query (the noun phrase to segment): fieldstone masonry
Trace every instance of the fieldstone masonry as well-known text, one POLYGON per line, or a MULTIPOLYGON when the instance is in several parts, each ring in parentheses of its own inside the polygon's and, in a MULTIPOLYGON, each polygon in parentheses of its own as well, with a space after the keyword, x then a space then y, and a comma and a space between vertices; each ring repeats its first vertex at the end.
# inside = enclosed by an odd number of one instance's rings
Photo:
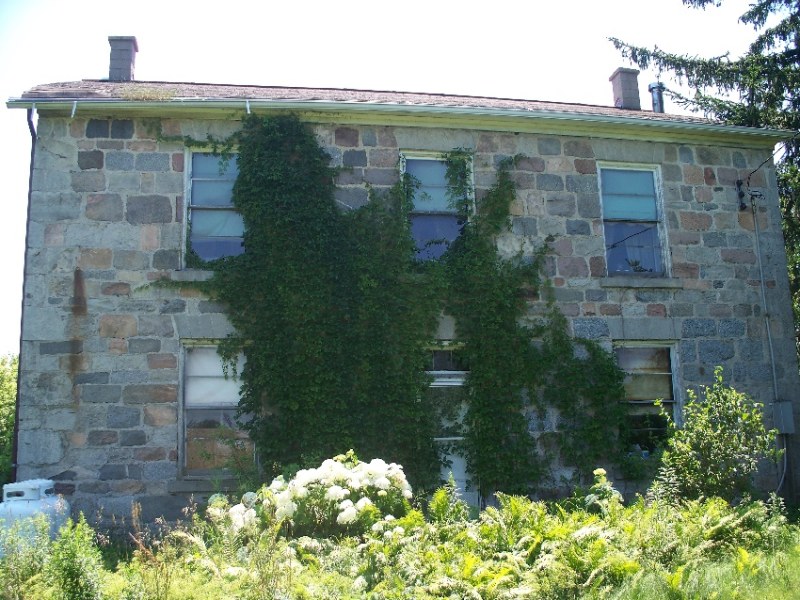
MULTIPOLYGON (((496 166, 505 157, 524 153, 513 174, 518 190, 509 232, 499 242, 501 253, 532 253, 547 240, 551 248, 545 268, 556 298, 576 335, 598 340, 608 348, 617 340, 668 341, 676 343, 678 389, 710 382, 714 365, 724 365, 726 380, 770 406, 773 397, 771 365, 765 330, 768 315, 774 346, 779 399, 794 400, 798 384, 787 279, 773 166, 759 167, 765 152, 730 147, 428 128, 319 124, 314 129, 340 171, 336 198, 343 210, 365 204, 369 187, 379 191, 397 182, 399 150, 446 151, 458 147, 474 150, 474 182, 479 199, 494 181, 496 166), (668 278, 607 277, 598 182, 598 163, 659 166, 670 262, 668 278), (749 177, 751 186, 764 193, 755 210, 740 211, 735 182, 749 177), (756 222, 758 227, 767 306, 762 307, 756 222)), ((212 490, 181 479, 178 448, 181 396, 182 339, 219 339, 231 331, 223 308, 195 292, 146 286, 157 279, 192 280, 208 274, 183 269, 186 148, 180 143, 157 139, 150 124, 138 119, 92 119, 43 117, 39 121, 31 203, 25 287, 20 392, 19 479, 46 477, 55 479, 76 510, 126 518, 136 500, 150 517, 175 511, 186 502, 185 494, 212 490)), ((162 120, 164 133, 200 139, 230 135, 239 126, 236 121, 162 120)), ((530 316, 541 313, 540 300, 530 299, 530 316)), ((774 472, 765 472, 765 486, 774 485, 774 472)))

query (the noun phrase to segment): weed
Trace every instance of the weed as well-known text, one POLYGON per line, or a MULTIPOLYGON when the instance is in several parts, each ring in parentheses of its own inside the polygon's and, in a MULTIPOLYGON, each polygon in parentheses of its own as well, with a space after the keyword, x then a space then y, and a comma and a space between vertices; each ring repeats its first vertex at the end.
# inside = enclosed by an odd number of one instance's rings
POLYGON ((57 538, 52 544, 50 556, 45 565, 46 578, 56 588, 56 597, 65 600, 99 600, 101 596, 101 584, 103 572, 101 553, 95 542, 95 534, 81 513, 77 522, 70 520, 61 529, 57 538))
POLYGON ((46 562, 50 548, 50 540, 49 536, 50 524, 46 516, 40 515, 34 518, 16 521, 7 528, 4 523, 0 522, 0 596, 5 600, 21 600, 26 597, 24 591, 29 584, 30 580, 40 574, 46 562))

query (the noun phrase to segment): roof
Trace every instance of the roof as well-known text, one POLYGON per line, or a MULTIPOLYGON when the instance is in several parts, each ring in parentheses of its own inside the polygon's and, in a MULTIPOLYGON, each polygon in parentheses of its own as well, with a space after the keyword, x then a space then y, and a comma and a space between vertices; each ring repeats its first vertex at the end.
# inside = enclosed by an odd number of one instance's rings
POLYGON ((504 109, 514 111, 541 111, 570 112, 585 114, 637 116, 638 118, 710 123, 707 119, 690 116, 655 113, 651 111, 623 109, 606 106, 491 97, 427 93, 327 88, 266 86, 137 81, 82 80, 38 85, 22 94, 21 100, 140 100, 259 100, 321 102, 370 103, 375 104, 504 109))
MULTIPOLYGON (((368 114, 377 123, 375 115, 381 114, 380 122, 397 123, 412 116, 417 124, 425 122, 432 126, 445 126, 458 119, 458 126, 475 128, 485 126, 512 131, 547 131, 567 124, 575 135, 607 135, 611 128, 618 132, 623 128, 644 128, 658 132, 654 139, 675 138, 675 129, 680 131, 676 138, 724 136, 730 143, 730 135, 736 135, 758 145, 788 137, 786 132, 724 125, 691 115, 679 115, 584 104, 445 94, 327 88, 264 86, 144 81, 82 80, 38 85, 7 102, 10 108, 35 108, 40 111, 67 111, 74 114, 152 114, 157 110, 159 115, 197 114, 224 109, 250 110, 285 109, 321 114, 335 112, 338 118, 365 119, 368 114)), ((631 133, 621 137, 642 137, 631 133)))

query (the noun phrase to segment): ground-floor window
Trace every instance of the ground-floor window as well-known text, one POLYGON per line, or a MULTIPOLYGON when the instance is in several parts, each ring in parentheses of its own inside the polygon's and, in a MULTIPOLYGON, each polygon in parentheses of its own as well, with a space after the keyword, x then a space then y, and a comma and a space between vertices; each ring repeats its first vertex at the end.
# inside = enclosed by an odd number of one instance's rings
POLYGON ((459 358, 457 348, 432 349, 428 373, 432 378, 428 392, 439 415, 439 429, 435 440, 441 447, 448 464, 442 467, 440 474, 442 480, 447 481, 452 476, 462 499, 478 507, 480 498, 475 486, 471 484, 466 462, 462 449, 464 438, 463 420, 467 407, 467 403, 465 383, 468 371, 459 358))
POLYGON ((673 374, 673 348, 669 345, 651 345, 647 343, 626 343, 617 344, 614 349, 619 367, 625 372, 625 401, 628 405, 628 438, 633 452, 651 453, 667 436, 667 418, 662 414, 662 410, 674 418, 677 406, 673 374), (661 404, 660 408, 656 403, 657 399, 661 404))
MULTIPOLYGON (((182 424, 182 450, 184 473, 188 476, 217 476, 234 465, 237 460, 253 458, 253 445, 236 415, 238 409, 240 381, 231 375, 226 376, 221 358, 217 352, 216 346, 204 345, 187 345, 185 349, 182 424)), ((238 367, 240 373, 245 360, 241 356, 238 367)))

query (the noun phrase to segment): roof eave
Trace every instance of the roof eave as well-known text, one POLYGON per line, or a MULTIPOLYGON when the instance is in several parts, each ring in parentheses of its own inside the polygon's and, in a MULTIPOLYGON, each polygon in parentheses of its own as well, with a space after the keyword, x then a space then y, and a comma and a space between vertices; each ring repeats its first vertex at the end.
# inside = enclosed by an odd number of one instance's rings
POLYGON ((304 113, 310 121, 331 122, 334 115, 337 122, 397 125, 424 125, 434 127, 456 127, 474 129, 489 129, 514 132, 547 133, 637 139, 645 138, 654 141, 702 141, 762 147, 777 143, 792 136, 793 132, 774 129, 763 129, 665 118, 543 110, 520 110, 480 107, 309 100, 189 98, 171 98, 167 100, 132 100, 76 98, 12 98, 7 101, 7 108, 35 109, 40 112, 65 113, 72 117, 113 116, 118 115, 176 117, 212 116, 221 112, 255 112, 283 111, 304 113))

